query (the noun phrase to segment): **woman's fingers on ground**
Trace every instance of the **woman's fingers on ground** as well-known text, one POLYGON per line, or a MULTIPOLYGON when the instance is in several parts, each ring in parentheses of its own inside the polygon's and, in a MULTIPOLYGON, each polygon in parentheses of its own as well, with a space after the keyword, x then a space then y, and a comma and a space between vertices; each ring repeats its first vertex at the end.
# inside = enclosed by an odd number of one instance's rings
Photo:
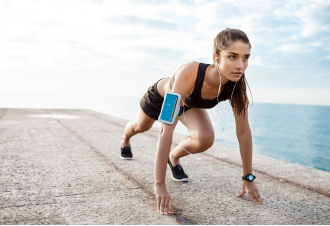
POLYGON ((160 208, 161 198, 159 197, 157 197, 157 208, 160 213, 160 208))
POLYGON ((168 212, 168 202, 169 202, 168 198, 165 198, 164 205, 164 214, 168 214, 169 210, 168 212))
POLYGON ((250 191, 247 192, 248 194, 254 202, 258 203, 258 201, 255 197, 253 193, 250 191))
POLYGON ((161 197, 160 208, 160 213, 163 214, 164 214, 164 204, 165 202, 164 197, 161 197))
POLYGON ((240 197, 244 195, 246 192, 249 195, 254 202, 259 203, 265 204, 263 200, 261 198, 259 194, 258 189, 251 191, 246 191, 245 193, 244 189, 241 193, 242 194, 236 195, 236 197, 240 197))
POLYGON ((252 192, 254 196, 257 201, 257 203, 262 203, 262 202, 256 191, 252 191, 252 192))
POLYGON ((236 197, 242 197, 245 193, 244 189, 239 195, 236 195, 236 197))
POLYGON ((260 196, 259 192, 258 191, 257 189, 256 192, 255 192, 257 196, 256 196, 259 201, 263 204, 264 204, 264 202, 260 196))
POLYGON ((169 197, 163 196, 165 197, 157 197, 157 207, 158 211, 162 214, 168 214, 173 212, 172 207, 172 202, 171 197, 167 196, 169 197))

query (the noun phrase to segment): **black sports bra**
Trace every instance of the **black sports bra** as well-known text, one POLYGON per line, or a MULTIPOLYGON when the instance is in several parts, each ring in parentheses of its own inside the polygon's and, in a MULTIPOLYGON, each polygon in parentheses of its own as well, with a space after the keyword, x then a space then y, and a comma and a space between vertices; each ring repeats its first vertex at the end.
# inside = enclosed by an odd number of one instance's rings
MULTIPOLYGON (((195 83, 195 87, 191 95, 189 96, 187 95, 185 99, 185 103, 188 107, 197 108, 206 108, 204 109, 212 108, 218 104, 217 98, 209 100, 210 99, 202 99, 201 96, 201 92, 205 75, 206 68, 211 64, 208 64, 200 63, 198 67, 197 78, 195 83)), ((227 97, 224 91, 225 90, 223 90, 218 97, 219 102, 227 100, 227 97)), ((174 74, 170 80, 170 88, 172 89, 173 84, 175 79, 174 74)))

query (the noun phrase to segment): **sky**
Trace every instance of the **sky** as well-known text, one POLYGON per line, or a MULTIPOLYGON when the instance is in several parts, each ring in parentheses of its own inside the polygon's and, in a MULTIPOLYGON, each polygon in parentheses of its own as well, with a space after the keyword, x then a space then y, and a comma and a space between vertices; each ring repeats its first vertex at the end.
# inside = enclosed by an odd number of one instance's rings
MULTIPOLYGON (((50 102, 65 103, 66 96, 75 97, 105 95, 142 97, 149 87, 161 78, 171 77, 180 65, 192 61, 212 63, 212 50, 214 37, 222 30, 228 28, 242 29, 248 36, 252 45, 246 76, 254 102, 319 105, 330 105, 330 1, 308 0, 263 1, 259 0, 247 0, 243 1, 221 0, 214 1, 190 0, 125 0, 117 1, 95 0, 18 0, 12 1, 0 0, 0 107, 21 107, 36 106, 35 95, 50 99, 50 102)), ((247 96, 251 99, 250 91, 247 96)))

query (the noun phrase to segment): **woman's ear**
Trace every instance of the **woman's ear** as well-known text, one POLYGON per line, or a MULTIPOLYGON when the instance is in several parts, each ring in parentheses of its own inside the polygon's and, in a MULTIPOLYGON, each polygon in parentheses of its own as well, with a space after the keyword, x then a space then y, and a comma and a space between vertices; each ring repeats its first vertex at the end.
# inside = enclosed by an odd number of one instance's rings
POLYGON ((217 55, 214 51, 213 54, 213 62, 217 64, 219 60, 217 57, 217 55))

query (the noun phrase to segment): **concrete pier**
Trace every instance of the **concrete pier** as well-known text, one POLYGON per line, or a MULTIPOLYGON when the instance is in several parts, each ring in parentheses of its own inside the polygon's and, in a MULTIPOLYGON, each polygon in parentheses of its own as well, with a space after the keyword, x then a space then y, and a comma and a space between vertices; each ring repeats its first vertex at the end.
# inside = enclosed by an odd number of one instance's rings
MULTIPOLYGON (((266 205, 256 204, 246 193, 242 198, 235 197, 242 192, 242 170, 240 154, 238 149, 215 144, 211 149, 201 154, 185 157, 180 161, 190 179, 188 183, 175 182, 170 179, 170 171, 168 167, 166 182, 168 190, 173 200, 174 214, 162 215, 157 212, 153 188, 154 162, 159 130, 155 128, 133 137, 131 143, 134 160, 129 161, 120 159, 120 140, 127 120, 89 110, 48 109, 8 109, 0 108, 0 224, 174 224, 330 224, 330 173, 312 168, 260 155, 253 154, 253 172, 256 176, 255 182, 266 205), (203 166, 202 170, 198 171, 203 166)), ((172 149, 186 136, 174 133, 172 149)))

